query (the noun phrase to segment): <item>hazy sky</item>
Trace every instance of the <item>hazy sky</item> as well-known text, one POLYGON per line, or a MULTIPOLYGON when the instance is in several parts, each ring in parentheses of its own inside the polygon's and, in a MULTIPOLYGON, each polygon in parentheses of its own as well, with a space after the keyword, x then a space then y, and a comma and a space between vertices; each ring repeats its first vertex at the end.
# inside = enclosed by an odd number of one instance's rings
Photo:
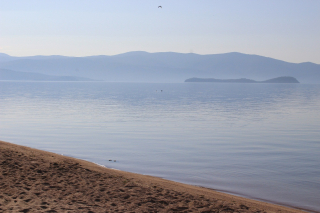
POLYGON ((24 0, 0 0, 0 52, 15 56, 46 55, 86 56, 91 55, 112 55, 132 51, 164 52, 168 51, 186 53, 211 54, 231 52, 239 52, 266 56, 292 62, 302 62, 309 61, 320 64, 320 0, 156 0, 24 0), (160 4, 163 9, 157 9, 160 4))

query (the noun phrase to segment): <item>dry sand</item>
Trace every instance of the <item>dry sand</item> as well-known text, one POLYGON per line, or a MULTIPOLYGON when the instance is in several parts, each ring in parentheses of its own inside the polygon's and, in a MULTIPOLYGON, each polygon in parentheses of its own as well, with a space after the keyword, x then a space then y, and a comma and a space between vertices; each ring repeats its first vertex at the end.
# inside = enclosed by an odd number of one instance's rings
POLYGON ((0 141, 0 212, 124 212, 303 212, 299 210, 243 198, 195 186, 188 185, 149 176, 108 169, 86 161, 60 155, 0 141))

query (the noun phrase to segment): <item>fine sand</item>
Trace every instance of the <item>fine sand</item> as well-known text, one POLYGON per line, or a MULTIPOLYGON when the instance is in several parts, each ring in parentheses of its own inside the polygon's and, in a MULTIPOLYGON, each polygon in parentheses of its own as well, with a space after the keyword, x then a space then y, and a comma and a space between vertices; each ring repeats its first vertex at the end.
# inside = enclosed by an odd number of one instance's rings
POLYGON ((230 195, 199 187, 183 184, 154 177, 114 170, 102 167, 90 162, 30 148, 0 141, 0 212, 124 212, 262 212, 302 212, 301 210, 284 207, 230 195))

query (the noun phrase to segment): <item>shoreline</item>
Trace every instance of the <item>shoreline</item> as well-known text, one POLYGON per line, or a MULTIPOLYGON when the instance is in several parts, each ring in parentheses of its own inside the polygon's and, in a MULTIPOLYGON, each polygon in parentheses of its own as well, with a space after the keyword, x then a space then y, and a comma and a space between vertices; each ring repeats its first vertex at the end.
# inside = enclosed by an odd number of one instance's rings
POLYGON ((302 210, 242 197, 198 186, 189 185, 151 176, 133 173, 112 169, 87 161, 27 147, 6 142, 0 140, 0 211, 13 212, 116 212, 231 212, 306 212, 302 210))

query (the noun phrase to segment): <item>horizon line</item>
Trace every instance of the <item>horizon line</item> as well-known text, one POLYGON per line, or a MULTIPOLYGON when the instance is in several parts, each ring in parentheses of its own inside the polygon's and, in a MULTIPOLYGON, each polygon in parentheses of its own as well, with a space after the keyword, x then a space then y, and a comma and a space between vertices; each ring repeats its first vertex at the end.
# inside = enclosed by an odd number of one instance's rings
POLYGON ((103 56, 108 57, 117 56, 130 53, 138 52, 151 54, 164 53, 172 53, 188 55, 190 54, 195 55, 205 56, 212 55, 234 54, 241 54, 246 55, 257 56, 261 57, 268 58, 285 62, 289 63, 298 64, 307 63, 311 63, 315 64, 320 65, 320 62, 319 64, 314 62, 309 61, 299 62, 291 62, 280 59, 262 55, 245 53, 239 52, 234 51, 234 52, 215 53, 209 54, 204 54, 189 52, 191 53, 176 52, 172 51, 156 52, 151 52, 139 50, 135 51, 132 51, 120 53, 112 55, 91 55, 81 56, 61 55, 36 55, 22 56, 18 56, 10 55, 6 53, 0 52, 0 57, 2 54, 11 57, 23 58, 26 57, 53 57, 55 56, 60 57, 79 58, 94 57, 103 56))

